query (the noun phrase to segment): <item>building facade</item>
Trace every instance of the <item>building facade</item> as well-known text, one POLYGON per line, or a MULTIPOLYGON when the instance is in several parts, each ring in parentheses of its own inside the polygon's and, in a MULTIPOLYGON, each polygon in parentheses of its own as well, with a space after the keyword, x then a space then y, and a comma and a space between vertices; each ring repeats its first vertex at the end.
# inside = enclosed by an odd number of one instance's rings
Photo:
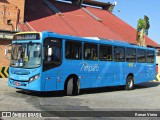
POLYGON ((24 10, 25 0, 1 0, 0 3, 0 30, 15 31, 17 31, 18 26, 17 28, 19 22, 23 22, 24 20, 24 10))
POLYGON ((7 60, 4 56, 4 54, 5 46, 11 43, 12 37, 15 32, 18 31, 18 25, 19 23, 23 23, 24 19, 24 14, 25 0, 1 0, 0 3, 0 54, 1 52, 0 59, 0 67, 5 67, 9 65, 9 60, 7 60))
MULTIPOLYGON (((95 1, 85 0, 71 0, 73 4, 66 3, 50 0, 1 0, 0 3, 0 50, 1 54, 0 59, 0 67, 6 67, 9 65, 9 61, 4 57, 4 50, 5 46, 11 43, 12 37, 15 32, 22 31, 50 31, 62 34, 66 34, 71 35, 82 37, 97 37, 114 40, 121 40, 133 44, 137 44, 136 37, 137 30, 123 21, 119 18, 112 14, 112 10, 115 5, 110 3, 104 3, 95 1), (94 6, 102 7, 100 9, 88 6, 82 6, 81 7, 82 3, 94 6)), ((146 36, 146 44, 151 46, 155 48, 158 44, 146 36)))

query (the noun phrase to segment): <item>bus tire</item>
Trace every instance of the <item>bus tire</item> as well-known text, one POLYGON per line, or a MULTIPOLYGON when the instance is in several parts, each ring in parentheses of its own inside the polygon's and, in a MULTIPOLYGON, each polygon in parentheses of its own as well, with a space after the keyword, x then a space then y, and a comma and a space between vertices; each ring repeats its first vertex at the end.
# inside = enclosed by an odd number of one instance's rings
POLYGON ((67 83, 66 93, 68 97, 69 96, 73 95, 73 78, 70 78, 67 83))
POLYGON ((80 81, 79 80, 75 80, 74 83, 73 89, 74 87, 73 91, 74 93, 72 94, 77 95, 79 95, 80 91, 80 81))
POLYGON ((134 80, 133 76, 128 76, 126 81, 126 85, 125 89, 128 90, 133 90, 134 88, 134 80))
POLYGON ((78 95, 80 92, 80 84, 79 80, 78 80, 74 78, 70 78, 67 83, 66 92, 67 96, 78 95))

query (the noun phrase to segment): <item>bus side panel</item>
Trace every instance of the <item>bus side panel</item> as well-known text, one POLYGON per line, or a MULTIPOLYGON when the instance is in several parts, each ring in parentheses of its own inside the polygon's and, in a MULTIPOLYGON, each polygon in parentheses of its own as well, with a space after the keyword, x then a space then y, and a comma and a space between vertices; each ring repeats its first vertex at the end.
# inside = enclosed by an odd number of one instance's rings
POLYGON ((138 70, 134 71, 134 75, 135 81, 134 80, 135 84, 136 84, 144 82, 146 78, 145 77, 146 73, 145 75, 145 63, 137 63, 136 67, 137 69, 138 70))
POLYGON ((113 62, 107 61, 87 61, 84 66, 84 63, 81 68, 81 73, 82 71, 85 75, 86 81, 86 88, 102 87, 109 86, 113 86, 115 85, 114 76, 115 78, 114 73, 113 62))
POLYGON ((55 69, 51 69, 44 72, 44 82, 45 80, 44 85, 44 91, 53 91, 57 90, 57 76, 58 78, 56 67, 55 69))
POLYGON ((87 65, 91 67, 92 65, 92 69, 88 71, 85 68, 84 72, 86 77, 86 88, 95 87, 97 87, 112 86, 117 85, 123 85, 122 81, 124 80, 125 76, 123 66, 124 66, 122 62, 121 63, 115 62, 117 63, 110 61, 112 62, 108 61, 100 61, 98 62, 88 62, 87 65), (97 72, 96 70, 93 66, 96 64, 98 67, 97 72))
POLYGON ((139 74, 137 74, 138 68, 136 61, 135 63, 129 62, 125 62, 124 65, 123 70, 124 68, 124 77, 122 81, 122 84, 125 85, 126 83, 127 78, 129 74, 133 74, 133 75, 135 79, 136 82, 137 80, 136 76, 139 74))
POLYGON ((79 75, 83 77, 81 78, 84 78, 82 82, 82 80, 80 81, 81 83, 81 88, 90 88, 97 87, 98 85, 98 79, 99 69, 99 65, 98 61, 82 61, 78 63, 77 64, 77 71, 79 71, 79 75))
POLYGON ((145 70, 145 76, 146 80, 145 81, 155 80, 156 78, 156 64, 148 63, 147 65, 146 63, 145 70))
POLYGON ((154 80, 156 75, 155 66, 154 64, 150 64, 150 65, 146 63, 137 63, 137 71, 135 71, 135 84, 149 81, 154 80))
POLYGON ((98 82, 99 80, 98 87, 110 86, 113 86, 115 83, 114 79, 114 75, 113 72, 114 74, 114 69, 113 64, 115 64, 111 61, 101 61, 99 62, 100 66, 99 72, 100 72, 98 76, 98 82))
POLYGON ((114 72, 112 73, 114 76, 115 81, 115 85, 120 85, 120 84, 124 77, 124 62, 114 62, 113 67, 111 70, 114 72))
POLYGON ((60 69, 59 73, 60 71, 59 79, 60 77, 60 82, 57 83, 57 90, 63 90, 64 88, 65 82, 69 76, 73 75, 73 74, 77 76, 80 81, 80 88, 86 88, 86 79, 84 71, 83 73, 81 62, 83 61, 75 60, 64 60, 62 66, 61 64, 60 69))

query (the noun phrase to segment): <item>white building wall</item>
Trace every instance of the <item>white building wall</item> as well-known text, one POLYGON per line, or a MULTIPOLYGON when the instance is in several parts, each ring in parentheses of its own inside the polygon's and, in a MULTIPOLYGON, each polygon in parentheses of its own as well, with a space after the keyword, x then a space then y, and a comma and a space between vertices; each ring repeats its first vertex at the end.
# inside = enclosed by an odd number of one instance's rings
POLYGON ((160 73, 160 56, 156 56, 156 62, 158 65, 158 73, 160 73))

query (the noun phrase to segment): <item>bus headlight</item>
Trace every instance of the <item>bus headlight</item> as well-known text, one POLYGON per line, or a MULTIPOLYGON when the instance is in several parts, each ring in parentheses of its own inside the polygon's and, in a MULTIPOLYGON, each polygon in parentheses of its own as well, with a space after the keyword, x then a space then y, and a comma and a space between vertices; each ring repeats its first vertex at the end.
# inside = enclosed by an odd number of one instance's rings
POLYGON ((39 78, 40 76, 40 74, 38 74, 34 76, 29 79, 29 83, 39 78))

